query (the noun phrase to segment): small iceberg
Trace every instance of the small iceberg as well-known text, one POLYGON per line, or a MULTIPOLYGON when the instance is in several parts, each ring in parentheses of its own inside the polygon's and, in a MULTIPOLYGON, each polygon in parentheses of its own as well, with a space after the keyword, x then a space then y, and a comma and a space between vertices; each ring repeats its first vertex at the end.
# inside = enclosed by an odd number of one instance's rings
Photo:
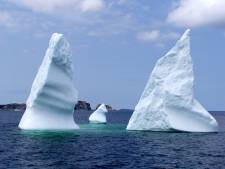
POLYGON ((194 97, 193 88, 194 83, 193 66, 192 59, 190 53, 190 44, 189 29, 183 35, 180 40, 178 40, 174 47, 163 57, 158 60, 151 74, 148 82, 137 105, 136 106, 127 126, 127 130, 141 130, 164 131, 174 130, 192 132, 215 132, 218 130, 218 126, 217 122, 194 97))
POLYGON ((106 104, 102 104, 96 109, 98 110, 96 110, 90 115, 89 120, 90 123, 107 123, 106 114, 108 111, 105 105, 106 104))
POLYGON ((49 46, 46 52, 45 56, 36 76, 32 86, 30 94, 27 100, 27 107, 25 112, 19 124, 19 128, 23 129, 34 130, 57 130, 78 129, 79 127, 74 121, 73 115, 74 113, 74 107, 78 99, 78 93, 73 83, 73 69, 71 59, 70 60, 71 54, 70 46, 69 44, 62 34, 54 33, 50 39, 49 46))

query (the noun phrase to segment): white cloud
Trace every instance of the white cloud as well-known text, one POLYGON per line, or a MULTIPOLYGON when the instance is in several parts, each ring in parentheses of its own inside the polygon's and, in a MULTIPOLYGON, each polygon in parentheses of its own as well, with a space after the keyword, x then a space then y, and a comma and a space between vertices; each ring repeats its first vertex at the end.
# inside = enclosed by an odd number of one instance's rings
POLYGON ((51 13, 55 12, 56 10, 60 10, 64 9, 65 10, 69 8, 73 8, 74 5, 72 4, 79 2, 76 0, 57 0, 19 0, 21 1, 16 0, 12 0, 10 1, 18 5, 23 6, 36 12, 51 13))
POLYGON ((140 32, 137 34, 137 39, 143 41, 156 41, 160 36, 160 31, 158 30, 154 30, 150 31, 146 31, 140 32))
POLYGON ((104 9, 105 5, 103 0, 83 0, 81 3, 81 8, 83 12, 92 12, 99 11, 103 9, 104 9))
POLYGON ((176 32, 169 32, 164 34, 163 33, 162 38, 166 40, 177 39, 180 37, 180 34, 176 32))
POLYGON ((5 11, 0 11, 0 25, 8 27, 12 27, 14 24, 13 18, 9 12, 5 11))
POLYGON ((143 11, 145 5, 137 0, 62 0, 7 0, 8 6, 12 6, 13 8, 9 8, 7 12, 9 12, 13 19, 17 21, 17 29, 32 31, 38 37, 42 37, 53 30, 64 32, 74 32, 77 34, 84 34, 91 37, 107 38, 125 34, 132 34, 137 37, 140 41, 161 41, 158 39, 170 39, 171 37, 177 35, 166 35, 158 30, 160 27, 159 23, 155 24, 155 20, 151 19, 152 17, 150 11, 143 11), (144 17, 148 14, 148 18, 144 17), (150 30, 154 28, 157 30, 150 30))
POLYGON ((112 12, 108 12, 108 10, 104 10, 105 8, 109 9, 105 1, 106 0, 8 0, 10 5, 14 5, 16 10, 8 10, 8 11, 14 19, 18 21, 18 26, 28 27, 35 26, 38 31, 37 26, 40 30, 40 23, 44 23, 43 24, 51 22, 54 26, 46 27, 48 28, 43 30, 48 31, 56 28, 61 29, 67 29, 69 28, 78 31, 86 31, 92 27, 92 29, 97 25, 101 25, 105 22, 105 18, 103 17, 106 12, 110 13, 109 17, 113 16, 112 12), (20 10, 17 8, 20 7, 20 10), (45 16, 48 15, 48 17, 45 16))
POLYGON ((225 23, 225 0, 181 0, 175 5, 174 9, 168 14, 167 22, 173 23, 179 26, 188 27, 194 27, 206 25, 220 25, 225 23))
POLYGON ((167 42, 171 40, 178 39, 180 36, 180 34, 176 32, 168 31, 170 32, 162 32, 159 30, 150 30, 148 31, 144 31, 140 32, 137 34, 137 38, 139 41, 148 42, 154 42, 155 45, 160 48, 164 47, 167 42))
POLYGON ((12 2, 16 4, 27 8, 28 9, 32 10, 32 11, 44 13, 54 14, 58 13, 63 14, 68 14, 66 13, 75 14, 85 12, 94 12, 102 10, 104 7, 104 1, 102 0, 18 0, 9 0, 12 2))

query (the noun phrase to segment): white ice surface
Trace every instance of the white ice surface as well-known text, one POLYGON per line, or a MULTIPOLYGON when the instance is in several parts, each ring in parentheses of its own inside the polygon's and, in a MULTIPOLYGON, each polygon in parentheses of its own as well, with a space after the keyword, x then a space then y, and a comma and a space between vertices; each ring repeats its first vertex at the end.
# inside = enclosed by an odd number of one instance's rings
POLYGON ((91 114, 89 118, 89 122, 94 123, 105 123, 107 122, 106 115, 106 114, 108 111, 105 105, 106 104, 101 104, 96 111, 95 111, 91 114))
POLYGON ((78 99, 78 93, 74 86, 72 76, 73 78, 73 74, 72 63, 70 58, 71 54, 70 46, 66 39, 64 38, 62 34, 54 33, 51 38, 49 44, 47 51, 33 83, 30 94, 27 100, 27 107, 25 112, 19 124, 19 128, 23 129, 40 130, 53 130, 76 129, 80 127, 74 122, 73 113, 74 115, 74 107, 78 99))
POLYGON ((218 126, 217 122, 204 108, 194 97, 193 88, 194 80, 192 59, 190 53, 190 45, 189 30, 187 30, 173 48, 163 57, 158 60, 151 74, 148 82, 137 105, 136 106, 127 126, 127 130, 143 130, 162 131, 175 130, 193 132, 213 132, 218 130, 218 126))

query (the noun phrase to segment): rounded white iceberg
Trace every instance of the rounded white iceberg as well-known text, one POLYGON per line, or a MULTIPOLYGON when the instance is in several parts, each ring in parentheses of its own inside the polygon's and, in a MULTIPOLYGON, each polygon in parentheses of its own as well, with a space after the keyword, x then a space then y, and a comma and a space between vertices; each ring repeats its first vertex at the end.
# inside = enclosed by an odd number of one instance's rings
POLYGON ((101 104, 97 109, 97 110, 92 113, 89 118, 89 122, 92 123, 107 123, 106 114, 108 111, 105 105, 106 104, 101 104))
POLYGON ((32 86, 30 94, 27 100, 27 107, 25 112, 19 124, 19 128, 23 129, 36 130, 55 130, 74 129, 78 129, 79 127, 74 121, 74 107, 78 99, 78 93, 73 83, 73 72, 72 63, 70 58, 71 54, 70 46, 66 39, 64 38, 62 34, 54 33, 50 39, 49 46, 46 52, 45 56, 36 76, 32 86))
POLYGON ((187 30, 173 48, 163 57, 158 60, 151 74, 148 82, 137 105, 136 106, 127 126, 127 130, 143 130, 162 131, 175 130, 191 132, 214 132, 218 130, 218 126, 217 122, 204 108, 194 97, 193 88, 194 80, 192 59, 190 53, 190 45, 189 30, 187 30))

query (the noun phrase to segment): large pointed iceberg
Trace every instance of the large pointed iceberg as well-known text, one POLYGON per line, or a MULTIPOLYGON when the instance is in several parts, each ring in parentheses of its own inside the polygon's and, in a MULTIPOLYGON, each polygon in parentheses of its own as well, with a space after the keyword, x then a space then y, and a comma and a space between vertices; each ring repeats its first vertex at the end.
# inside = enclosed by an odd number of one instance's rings
POLYGON ((53 130, 76 129, 80 127, 74 122, 73 113, 74 115, 74 107, 78 99, 78 93, 74 86, 73 81, 73 74, 72 63, 70 58, 71 54, 70 46, 66 39, 64 38, 62 34, 54 33, 50 40, 49 45, 42 63, 39 69, 35 79, 32 86, 30 94, 27 100, 27 107, 25 112, 19 124, 19 128, 23 129, 46 130, 53 130))
POLYGON ((107 122, 106 115, 106 114, 108 111, 105 105, 106 104, 101 104, 97 109, 97 110, 92 113, 89 118, 89 122, 92 123, 105 123, 107 122))
POLYGON ((190 45, 189 30, 187 30, 173 48, 163 57, 158 60, 150 76, 149 80, 135 109, 129 121, 127 128, 129 130, 143 130, 162 131, 175 130, 193 132, 213 132, 218 130, 218 126, 217 122, 204 108, 194 97, 193 90, 194 77, 193 72, 193 66, 191 57, 190 52, 190 45))

